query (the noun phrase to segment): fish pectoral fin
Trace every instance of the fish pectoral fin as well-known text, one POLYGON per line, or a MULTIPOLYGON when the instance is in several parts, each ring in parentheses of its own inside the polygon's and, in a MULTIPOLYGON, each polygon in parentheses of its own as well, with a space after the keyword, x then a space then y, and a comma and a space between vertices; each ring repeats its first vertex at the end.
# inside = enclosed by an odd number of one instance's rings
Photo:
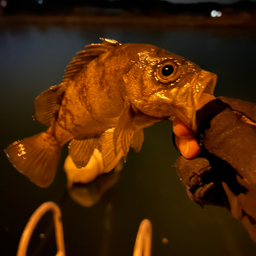
POLYGON ((119 118, 117 126, 114 131, 114 137, 113 137, 115 149, 117 149, 118 141, 119 139, 121 144, 121 145, 124 155, 127 155, 131 142, 133 136, 136 129, 134 125, 133 124, 133 116, 132 107, 130 103, 131 102, 125 101, 125 106, 122 113, 119 118))
POLYGON ((116 167, 120 160, 124 155, 120 141, 120 139, 117 143, 116 148, 113 141, 114 135, 114 128, 113 128, 106 130, 102 135, 98 144, 98 148, 102 155, 103 162, 104 168, 104 173, 110 172, 112 169, 116 167))
POLYGON ((34 102, 35 113, 34 116, 35 119, 43 124, 48 127, 51 125, 52 121, 56 120, 60 107, 66 87, 63 83, 58 85, 52 86, 47 90, 43 92, 38 96, 36 98, 34 102))
POLYGON ((142 128, 140 129, 138 129, 134 134, 131 140, 131 144, 130 145, 135 151, 136 152, 138 153, 141 149, 144 139, 144 133, 142 128))
POLYGON ((78 168, 81 168, 87 165, 91 156, 92 155, 95 148, 98 143, 99 138, 98 137, 96 138, 92 138, 84 140, 78 140, 74 139, 70 142, 69 147, 69 153, 73 161, 78 168))

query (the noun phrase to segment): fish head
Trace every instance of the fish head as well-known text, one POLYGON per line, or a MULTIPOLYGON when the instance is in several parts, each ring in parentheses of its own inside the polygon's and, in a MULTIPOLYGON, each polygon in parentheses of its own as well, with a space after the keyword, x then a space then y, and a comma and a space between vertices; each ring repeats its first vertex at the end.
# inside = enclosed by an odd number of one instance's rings
POLYGON ((138 49, 135 59, 131 61, 131 65, 129 71, 123 75, 127 95, 131 103, 140 111, 147 115, 159 118, 166 119, 177 116, 189 127, 195 131, 197 130, 195 116, 199 100, 203 93, 212 95, 217 81, 217 76, 210 72, 203 70, 196 64, 182 57, 151 45, 141 45, 138 49))

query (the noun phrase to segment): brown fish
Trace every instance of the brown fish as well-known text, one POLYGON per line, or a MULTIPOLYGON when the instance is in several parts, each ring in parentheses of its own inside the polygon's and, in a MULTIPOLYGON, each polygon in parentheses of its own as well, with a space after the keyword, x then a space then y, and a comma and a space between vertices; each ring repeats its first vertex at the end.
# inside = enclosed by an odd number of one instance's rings
POLYGON ((87 46, 74 57, 68 66, 62 82, 41 93, 35 100, 35 119, 49 127, 47 131, 13 143, 4 151, 15 168, 40 187, 48 187, 52 182, 56 172, 62 146, 70 140, 69 153, 77 167, 82 167, 86 165, 96 147, 102 154, 105 168, 109 168, 111 161, 117 155, 121 157, 127 154, 130 146, 139 151, 143 141, 143 133, 142 129, 162 120, 177 116, 188 126, 196 131, 195 112, 199 99, 203 93, 213 94, 217 76, 201 69, 195 64, 184 58, 149 44, 121 44, 115 40, 101 39, 103 44, 91 44, 87 46))

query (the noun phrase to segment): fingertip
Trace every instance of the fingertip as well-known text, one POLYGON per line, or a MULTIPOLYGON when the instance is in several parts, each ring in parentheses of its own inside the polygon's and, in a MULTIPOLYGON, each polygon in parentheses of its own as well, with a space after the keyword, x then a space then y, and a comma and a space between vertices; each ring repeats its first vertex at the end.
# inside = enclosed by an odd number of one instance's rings
POLYGON ((196 157, 200 154, 201 150, 200 146, 198 144, 196 139, 194 138, 187 139, 181 138, 176 136, 175 138, 175 142, 177 147, 182 155, 186 158, 188 159, 192 159, 196 157))
POLYGON ((183 138, 187 138, 194 137, 195 133, 193 130, 192 130, 187 126, 177 117, 176 117, 173 122, 173 132, 179 137, 183 138))
POLYGON ((200 154, 201 150, 201 148, 198 143, 196 139, 194 138, 190 138, 192 139, 188 139, 188 147, 187 152, 185 156, 188 159, 192 159, 196 157, 200 154))

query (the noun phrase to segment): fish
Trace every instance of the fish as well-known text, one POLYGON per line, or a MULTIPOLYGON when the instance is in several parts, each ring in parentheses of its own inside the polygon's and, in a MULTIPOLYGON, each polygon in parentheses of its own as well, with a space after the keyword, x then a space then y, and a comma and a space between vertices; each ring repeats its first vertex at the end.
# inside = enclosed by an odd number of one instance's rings
POLYGON ((88 45, 73 58, 67 67, 62 80, 59 84, 53 85, 35 98, 34 105, 35 111, 34 118, 49 128, 45 131, 25 139, 16 141, 11 144, 4 150, 7 157, 16 169, 39 187, 47 187, 53 182, 56 172, 61 153, 61 148, 69 141, 69 154, 78 168, 85 167, 95 149, 102 153, 104 168, 109 169, 114 159, 117 164, 120 158, 127 155, 131 146, 137 153, 141 148, 144 139, 143 129, 163 120, 172 119, 177 116, 191 129, 196 131, 195 113, 199 100, 204 95, 213 95, 218 75, 202 69, 194 63, 180 56, 150 44, 128 43, 124 45, 113 39, 99 38, 102 42, 88 45))

